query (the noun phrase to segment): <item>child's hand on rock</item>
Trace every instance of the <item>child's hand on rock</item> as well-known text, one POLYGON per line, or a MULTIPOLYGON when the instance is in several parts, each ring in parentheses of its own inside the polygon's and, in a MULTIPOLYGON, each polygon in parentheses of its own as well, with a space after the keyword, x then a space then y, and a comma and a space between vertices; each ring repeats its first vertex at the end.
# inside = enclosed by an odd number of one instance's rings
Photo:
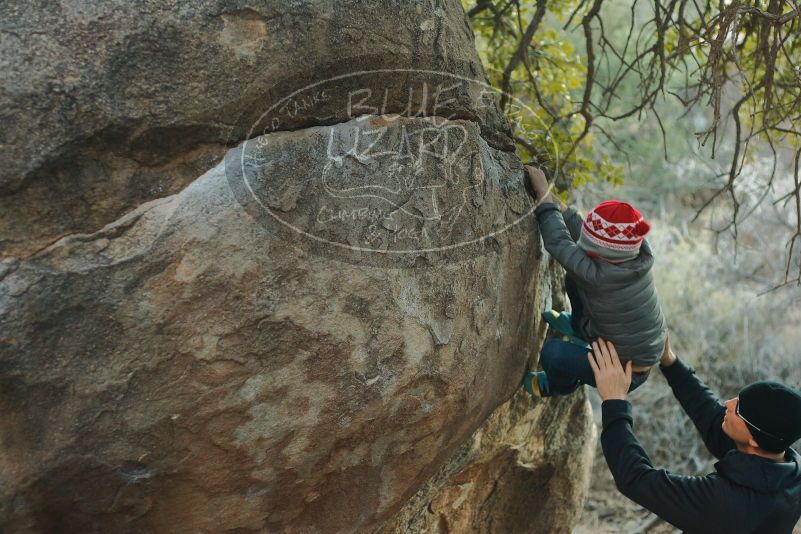
POLYGON ((532 187, 538 200, 542 201, 544 197, 550 193, 550 187, 543 171, 532 166, 524 165, 525 170, 532 187))

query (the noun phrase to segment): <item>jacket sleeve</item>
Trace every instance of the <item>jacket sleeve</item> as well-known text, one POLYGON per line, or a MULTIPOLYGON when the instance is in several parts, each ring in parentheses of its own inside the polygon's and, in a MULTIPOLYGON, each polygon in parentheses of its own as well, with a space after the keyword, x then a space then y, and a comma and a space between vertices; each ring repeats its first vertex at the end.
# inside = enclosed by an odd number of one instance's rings
POLYGON ((720 486, 720 480, 717 475, 697 476, 685 476, 675 475, 663 469, 655 469, 633 432, 631 410, 631 404, 624 400, 607 400, 602 403, 603 430, 601 436, 603 453, 618 489, 623 495, 657 515, 664 520, 685 531, 696 532, 726 532, 728 521, 736 521, 726 502, 726 492, 720 486))
POLYGON ((678 358, 674 364, 666 368, 660 367, 670 386, 675 396, 699 432, 707 448, 713 456, 720 459, 729 451, 735 448, 734 441, 724 433, 721 427, 725 411, 718 398, 695 374, 694 370, 678 358))
POLYGON ((563 213, 563 218, 573 240, 573 241, 577 242, 580 237, 581 228, 584 220, 574 207, 568 207, 563 213))
POLYGON ((566 225, 563 217, 557 205, 553 203, 545 203, 538 206, 535 211, 538 221, 545 248, 556 261, 572 276, 588 282, 594 281, 598 274, 598 268, 594 261, 577 245, 566 225))

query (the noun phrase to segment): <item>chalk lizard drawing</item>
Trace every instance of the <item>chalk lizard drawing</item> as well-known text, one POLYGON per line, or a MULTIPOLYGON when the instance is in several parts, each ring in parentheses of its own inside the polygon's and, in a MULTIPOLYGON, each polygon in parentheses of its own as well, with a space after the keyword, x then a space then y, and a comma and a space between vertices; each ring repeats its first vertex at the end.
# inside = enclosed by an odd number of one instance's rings
POLYGON ((424 222, 438 222, 450 232, 468 199, 468 193, 476 188, 483 180, 483 166, 477 155, 464 153, 469 132, 457 122, 438 126, 425 126, 410 132, 404 124, 394 130, 398 139, 388 140, 387 128, 370 129, 354 128, 346 131, 330 129, 327 150, 328 159, 322 173, 323 185, 327 193, 336 198, 359 199, 377 199, 390 205, 392 209, 424 222), (459 205, 443 210, 437 195, 443 188, 458 186, 468 161, 473 178, 468 186, 463 188, 459 205), (390 148, 382 151, 376 150, 385 147, 390 148))

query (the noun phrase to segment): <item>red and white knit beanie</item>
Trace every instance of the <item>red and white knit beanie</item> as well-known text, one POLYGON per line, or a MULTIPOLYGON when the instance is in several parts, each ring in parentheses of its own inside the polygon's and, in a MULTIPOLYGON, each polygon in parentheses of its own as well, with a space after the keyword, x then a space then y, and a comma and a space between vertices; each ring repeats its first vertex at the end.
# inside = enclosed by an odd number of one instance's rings
POLYGON ((609 200, 599 204, 588 213, 584 220, 578 244, 584 250, 598 255, 605 259, 613 261, 625 261, 637 257, 643 239, 650 229, 650 225, 644 220, 642 214, 628 203, 615 200, 609 200))

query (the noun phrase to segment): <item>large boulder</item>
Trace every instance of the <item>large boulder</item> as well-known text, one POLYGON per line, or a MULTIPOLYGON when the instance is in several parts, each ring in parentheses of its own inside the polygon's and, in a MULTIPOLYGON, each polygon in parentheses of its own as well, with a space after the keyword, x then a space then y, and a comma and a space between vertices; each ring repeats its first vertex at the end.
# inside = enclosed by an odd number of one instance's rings
POLYGON ((331 532, 416 530, 449 523, 454 529, 568 531, 581 503, 591 438, 583 396, 533 406, 519 391, 520 378, 545 336, 538 312, 560 292, 552 264, 542 250, 509 131, 483 78, 463 11, 457 1, 420 5, 404 2, 263 2, 160 3, 61 3, 59 8, 13 2, 0 5, 1 13, 42 32, 0 32, 0 47, 13 47, 19 80, 0 86, 10 129, 2 143, 6 190, 0 277, 0 529, 11 532, 331 532), (81 111, 62 121, 62 100, 35 95, 31 80, 58 72, 74 82, 65 93, 81 111), (21 69, 13 38, 50 50, 30 72, 21 69), (26 125, 14 114, 26 107, 47 132, 26 125), (225 158, 196 179, 192 174, 230 145, 225 158), (116 97, 108 80, 124 80, 129 91, 116 97), (229 132, 205 129, 191 130, 196 124, 225 125, 229 132), (166 188, 131 191, 152 179, 166 188), (57 50, 72 69, 58 71, 57 50), (314 59, 307 65, 290 58, 290 53, 314 59), (535 509, 539 523, 527 522, 535 509))
MULTIPOLYGON (((453 262, 449 252, 402 254, 393 267, 361 264, 348 255, 339 260, 279 237, 271 226, 250 215, 237 198, 241 161, 279 161, 254 177, 257 194, 287 190, 285 181, 304 184, 302 191, 274 200, 294 222, 313 218, 327 201, 322 184, 347 185, 353 176, 347 163, 322 173, 331 156, 317 146, 363 127, 357 119, 339 125, 273 133, 244 145, 176 196, 151 201, 97 232, 67 237, 26 261, 7 261, 0 287, 2 322, 2 401, 4 499, 9 527, 50 529, 55 523, 71 531, 218 531, 224 527, 252 531, 310 528, 314 530, 363 530, 391 516, 518 387, 528 355, 534 353, 541 336, 533 330, 536 314, 549 288, 546 264, 531 217, 492 237, 483 253, 453 262), (279 159, 306 163, 288 176, 279 159)), ((471 196, 454 225, 488 232, 518 218, 519 205, 531 204, 521 185, 513 154, 488 147, 471 124, 459 120, 472 152, 467 161, 484 161, 482 188, 467 188, 471 196)), ((359 237, 370 221, 351 221, 320 231, 331 239, 359 237)), ((422 118, 395 118, 389 130, 412 131, 430 123, 422 118)), ((436 205, 461 202, 466 188, 445 186, 436 205)), ((432 181, 439 167, 425 167, 418 180, 432 181)), ((391 213, 406 218, 408 202, 391 213)))

